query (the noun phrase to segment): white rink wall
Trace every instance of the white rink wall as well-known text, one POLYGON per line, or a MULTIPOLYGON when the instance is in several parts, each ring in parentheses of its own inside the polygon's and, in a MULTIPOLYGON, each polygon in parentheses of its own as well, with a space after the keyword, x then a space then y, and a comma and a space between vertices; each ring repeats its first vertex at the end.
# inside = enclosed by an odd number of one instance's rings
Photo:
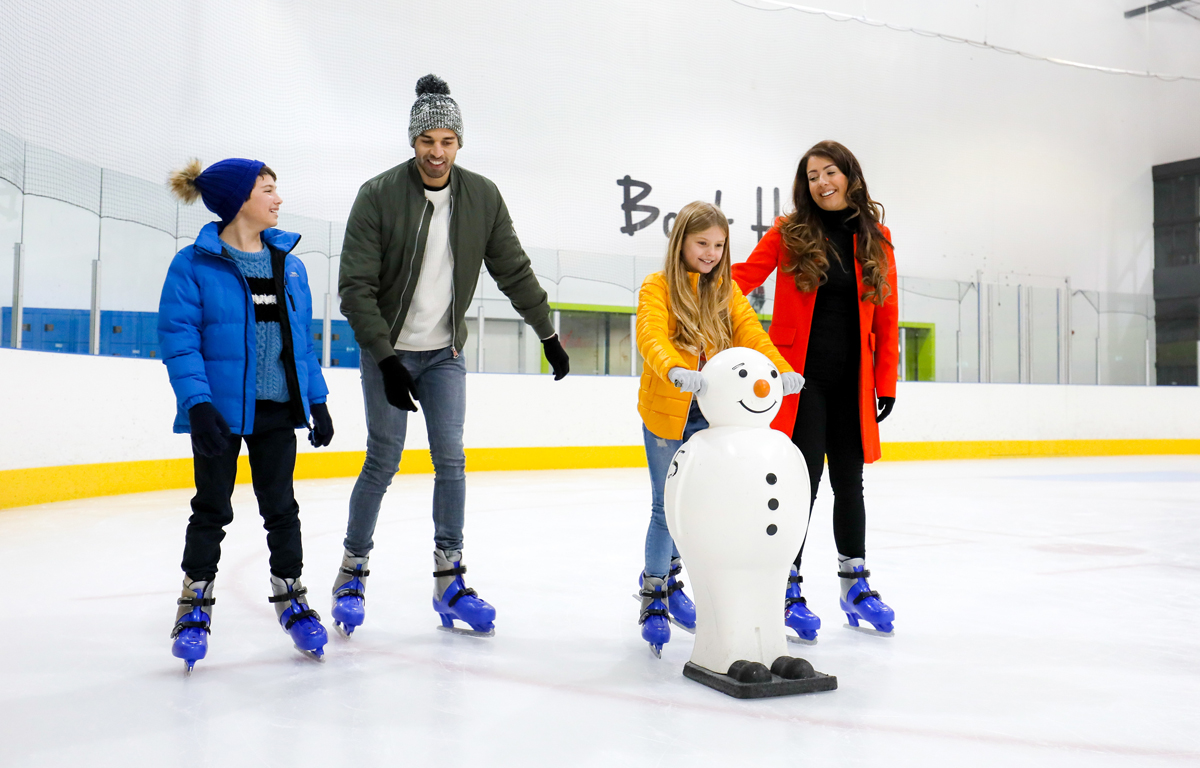
MULTIPOLYGON (((191 457, 188 437, 171 433, 175 404, 164 367, 160 361, 0 350, 0 470, 191 457)), ((896 409, 881 429, 887 457, 887 443, 963 441, 1200 439, 1200 389, 1184 387, 1054 386, 1042 385, 900 383, 896 409)), ((467 448, 501 448, 641 445, 641 422, 636 410, 638 381, 633 377, 571 376, 557 383, 548 375, 468 374, 468 409, 464 441, 467 448)), ((332 451, 362 451, 365 447, 366 433, 358 371, 329 368, 324 372, 331 391, 328 403, 336 425, 332 451)), ((418 413, 410 418, 407 449, 428 448, 423 421, 418 413)), ((314 451, 304 439, 299 441, 301 452, 314 451)))

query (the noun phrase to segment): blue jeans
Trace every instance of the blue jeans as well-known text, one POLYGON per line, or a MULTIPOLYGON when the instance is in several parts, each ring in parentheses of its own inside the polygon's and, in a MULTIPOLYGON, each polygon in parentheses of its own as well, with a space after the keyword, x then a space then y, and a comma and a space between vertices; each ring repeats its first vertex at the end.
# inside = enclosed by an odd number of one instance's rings
POLYGON ((670 535, 665 517, 664 504, 664 493, 666 476, 675 453, 695 432, 708 428, 708 423, 700 411, 694 397, 681 440, 674 440, 657 437, 643 425, 644 440, 652 488, 651 517, 645 544, 645 572, 648 576, 667 578, 671 559, 679 554, 670 535))
MULTIPOLYGON (((466 406, 465 361, 448 347, 440 350, 414 352, 397 350, 400 361, 415 380, 419 406, 424 416, 435 474, 433 501, 434 541, 437 548, 445 550, 461 550, 465 499, 465 457, 462 440, 466 406)), ((394 407, 387 401, 381 372, 370 356, 364 354, 360 363, 368 432, 366 459, 350 498, 348 526, 344 546, 354 556, 367 556, 373 547, 373 536, 382 499, 398 470, 406 436, 408 412, 394 407)))

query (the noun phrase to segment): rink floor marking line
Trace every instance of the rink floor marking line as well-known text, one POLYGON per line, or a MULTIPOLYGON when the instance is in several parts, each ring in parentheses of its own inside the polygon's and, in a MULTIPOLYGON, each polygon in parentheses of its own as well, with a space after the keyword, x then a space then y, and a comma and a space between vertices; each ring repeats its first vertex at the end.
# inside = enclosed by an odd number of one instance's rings
POLYGON ((1184 565, 1175 563, 1152 562, 1152 563, 1129 563, 1101 566, 1046 572, 1034 572, 1034 576, 1054 576, 1097 571, 1136 568, 1177 568, 1192 571, 1200 571, 1200 567, 1184 565))
MULTIPOLYGON (((585 688, 575 685, 547 683, 489 669, 482 669, 468 664, 406 653, 388 648, 375 650, 376 654, 403 659, 421 667, 433 664, 448 672, 470 674, 516 684, 619 701, 635 702, 661 708, 667 707, 719 715, 744 714, 756 719, 821 726, 850 731, 861 731, 992 744, 1003 746, 1091 752, 1108 755, 1200 761, 1200 752, 1180 749, 1157 749, 1124 744, 1109 744, 1030 738, 989 733, 978 733, 898 725, 890 725, 807 715, 796 715, 765 711, 754 711, 751 707, 784 701, 780 699, 745 700, 744 706, 730 708, 689 701, 608 690, 585 688)), ((837 691, 823 692, 829 696, 837 696, 837 691)), ((803 701, 812 700, 810 695, 798 699, 803 701)))

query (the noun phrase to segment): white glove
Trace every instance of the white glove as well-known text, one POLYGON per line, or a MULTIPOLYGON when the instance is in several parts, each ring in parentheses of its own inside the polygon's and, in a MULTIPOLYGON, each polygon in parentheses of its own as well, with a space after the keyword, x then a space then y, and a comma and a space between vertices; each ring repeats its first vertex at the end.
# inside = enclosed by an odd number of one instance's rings
POLYGON ((703 394, 706 388, 706 383, 701 372, 687 369, 680 367, 676 367, 669 370, 668 375, 668 380, 683 392, 703 394))
POLYGON ((783 393, 785 396, 799 393, 803 387, 805 381, 803 376, 794 372, 786 372, 782 374, 782 381, 783 393))

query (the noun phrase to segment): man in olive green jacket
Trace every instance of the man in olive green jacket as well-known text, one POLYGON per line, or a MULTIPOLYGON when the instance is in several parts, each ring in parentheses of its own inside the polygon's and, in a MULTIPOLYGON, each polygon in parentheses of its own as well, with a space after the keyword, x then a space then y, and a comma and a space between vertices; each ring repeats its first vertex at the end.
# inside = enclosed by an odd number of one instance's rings
POLYGON ((333 620, 346 635, 363 623, 367 564, 381 501, 398 468, 406 436, 407 414, 422 402, 435 474, 433 505, 435 533, 433 606, 447 631, 488 636, 494 633, 494 608, 463 583, 462 538, 465 483, 462 435, 465 412, 465 364, 460 354, 467 337, 465 314, 475 291, 482 264, 524 320, 537 332, 557 381, 569 372, 569 360, 555 333, 548 301, 521 246, 500 193, 490 180, 453 164, 462 140, 461 114, 445 83, 431 74, 419 79, 408 131, 415 157, 363 184, 348 219, 341 259, 339 286, 340 304, 362 351, 360 363, 368 425, 367 457, 351 496, 344 558, 333 588, 333 620), (470 631, 454 626, 455 619, 471 626, 470 631))

